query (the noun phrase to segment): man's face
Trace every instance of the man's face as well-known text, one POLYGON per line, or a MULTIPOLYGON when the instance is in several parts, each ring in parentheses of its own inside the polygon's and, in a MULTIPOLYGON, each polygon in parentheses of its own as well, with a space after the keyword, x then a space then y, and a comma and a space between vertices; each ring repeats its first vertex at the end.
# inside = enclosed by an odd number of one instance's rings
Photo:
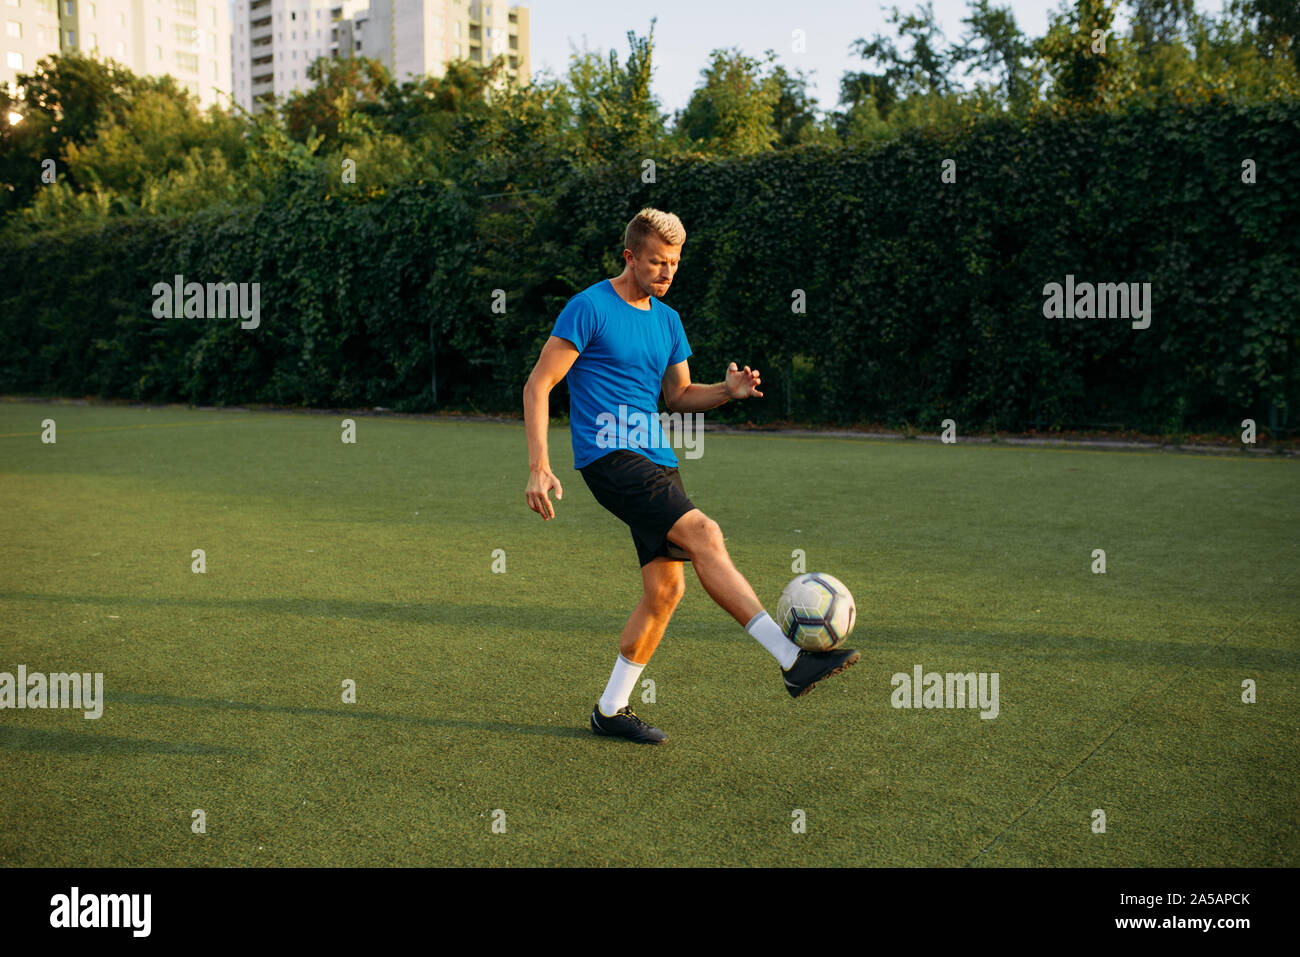
MULTIPOLYGON (((639 288, 647 295, 661 297, 667 292, 677 269, 680 259, 681 245, 669 245, 651 235, 645 242, 640 254, 632 260, 633 274, 639 288)), ((630 251, 626 251, 624 256, 631 255, 630 251)))

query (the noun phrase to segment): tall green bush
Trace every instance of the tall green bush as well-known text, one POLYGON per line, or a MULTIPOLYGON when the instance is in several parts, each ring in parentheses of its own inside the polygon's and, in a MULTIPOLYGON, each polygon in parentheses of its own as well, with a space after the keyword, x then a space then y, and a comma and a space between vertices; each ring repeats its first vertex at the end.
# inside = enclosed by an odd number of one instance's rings
POLYGON ((539 193, 486 197, 440 185, 401 186, 372 199, 308 199, 290 190, 262 206, 169 219, 138 218, 0 238, 0 391, 215 403, 518 411, 520 387, 561 306, 571 294, 620 270, 622 227, 645 204, 676 211, 689 233, 669 303, 684 316, 696 380, 716 381, 729 360, 763 369, 768 398, 718 410, 724 419, 910 423, 930 429, 952 417, 960 429, 1118 427, 1148 430, 1235 429, 1243 417, 1290 416, 1297 402, 1296 356, 1300 285, 1300 103, 1276 102, 1257 106, 1201 105, 1018 121, 990 118, 959 133, 915 132, 870 151, 808 147, 738 158, 656 157, 655 182, 643 181, 643 159, 571 172, 539 193), (243 331, 236 319, 154 319, 151 287, 178 274, 188 281, 260 282, 262 325, 243 331), (1048 319, 1042 287, 1069 274, 1079 281, 1151 283, 1151 328, 1138 330, 1122 319, 1048 319), (1256 183, 1242 182, 1245 160, 1254 161, 1256 183), (942 181, 947 159, 956 182, 942 181), (801 293, 807 312, 791 311, 801 293))

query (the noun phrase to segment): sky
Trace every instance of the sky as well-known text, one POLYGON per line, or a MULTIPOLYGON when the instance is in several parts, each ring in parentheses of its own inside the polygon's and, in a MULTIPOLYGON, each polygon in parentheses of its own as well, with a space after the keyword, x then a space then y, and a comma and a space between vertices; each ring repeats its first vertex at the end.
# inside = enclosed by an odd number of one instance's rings
MULTIPOLYGON (((839 80, 845 71, 865 69, 865 61, 851 53, 852 41, 881 33, 894 37, 896 29, 887 22, 889 4, 874 0, 825 0, 815 3, 769 0, 651 0, 638 4, 604 0, 513 0, 530 10, 531 69, 535 77, 543 69, 558 77, 566 74, 571 50, 591 49, 606 57, 612 48, 624 63, 629 52, 626 32, 648 35, 652 17, 656 17, 653 86, 662 112, 671 113, 685 106, 715 48, 737 49, 758 60, 769 47, 777 52, 779 60, 791 72, 799 68, 812 75, 809 85, 821 111, 838 109, 839 80), (807 52, 792 52, 792 31, 804 30, 807 52)), ((1033 38, 1046 32, 1049 11, 1059 8, 1061 0, 994 0, 994 6, 1011 6, 1020 30, 1033 38)), ((961 20, 968 14, 967 0, 933 0, 936 18, 950 42, 961 39, 966 29, 961 20)), ((906 13, 918 6, 916 0, 896 0, 906 13)), ((1197 2, 1199 11, 1211 8, 1197 2)))

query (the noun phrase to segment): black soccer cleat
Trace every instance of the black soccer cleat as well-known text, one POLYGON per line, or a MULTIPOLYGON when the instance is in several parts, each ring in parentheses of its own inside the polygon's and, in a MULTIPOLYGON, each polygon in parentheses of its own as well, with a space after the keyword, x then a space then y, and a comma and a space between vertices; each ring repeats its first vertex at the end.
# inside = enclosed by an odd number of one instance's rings
POLYGON ((620 737, 640 743, 657 744, 667 740, 666 733, 646 723, 632 712, 629 706, 622 707, 613 717, 601 714, 598 702, 591 715, 590 722, 593 732, 598 735, 620 737))
POLYGON ((786 689, 793 698, 797 698, 809 692, 819 680, 839 674, 857 662, 861 653, 852 649, 839 649, 834 651, 820 652, 800 651, 794 663, 787 669, 783 669, 783 678, 786 689))

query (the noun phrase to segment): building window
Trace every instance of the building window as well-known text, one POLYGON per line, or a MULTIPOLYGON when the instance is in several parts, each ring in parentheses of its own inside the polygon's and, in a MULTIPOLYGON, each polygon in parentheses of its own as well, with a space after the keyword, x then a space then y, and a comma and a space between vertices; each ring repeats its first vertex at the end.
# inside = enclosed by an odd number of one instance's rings
POLYGON ((117 18, 119 27, 125 27, 125 23, 126 23, 124 14, 118 12, 117 18))
POLYGON ((95 18, 97 15, 96 7, 94 3, 89 3, 89 13, 91 18, 95 18))
POLYGON ((97 35, 92 32, 89 36, 90 42, 90 46, 91 50, 97 52, 98 48, 97 35))
POLYGON ((155 17, 153 23, 154 21, 154 28, 156 32, 162 32, 162 22, 160 18, 155 17))
POLYGON ((21 38, 22 36, 21 22, 9 20, 6 24, 6 35, 15 38, 21 38))
POLYGON ((23 58, 21 53, 10 51, 7 54, 7 65, 10 69, 19 70, 24 69, 23 58))
POLYGON ((76 33, 72 30, 68 30, 66 33, 67 43, 70 48, 76 48, 76 33))
POLYGON ((196 18, 197 14, 197 4, 196 0, 173 0, 174 5, 174 9, 177 15, 184 16, 191 18, 196 18))
POLYGON ((176 54, 176 60, 178 68, 187 72, 194 73, 198 73, 198 58, 194 54, 178 52, 176 54))
POLYGON ((163 50, 161 46, 155 46, 155 60, 160 61, 163 59, 163 50))
POLYGON ((75 0, 65 0, 64 7, 66 16, 75 16, 75 0))

